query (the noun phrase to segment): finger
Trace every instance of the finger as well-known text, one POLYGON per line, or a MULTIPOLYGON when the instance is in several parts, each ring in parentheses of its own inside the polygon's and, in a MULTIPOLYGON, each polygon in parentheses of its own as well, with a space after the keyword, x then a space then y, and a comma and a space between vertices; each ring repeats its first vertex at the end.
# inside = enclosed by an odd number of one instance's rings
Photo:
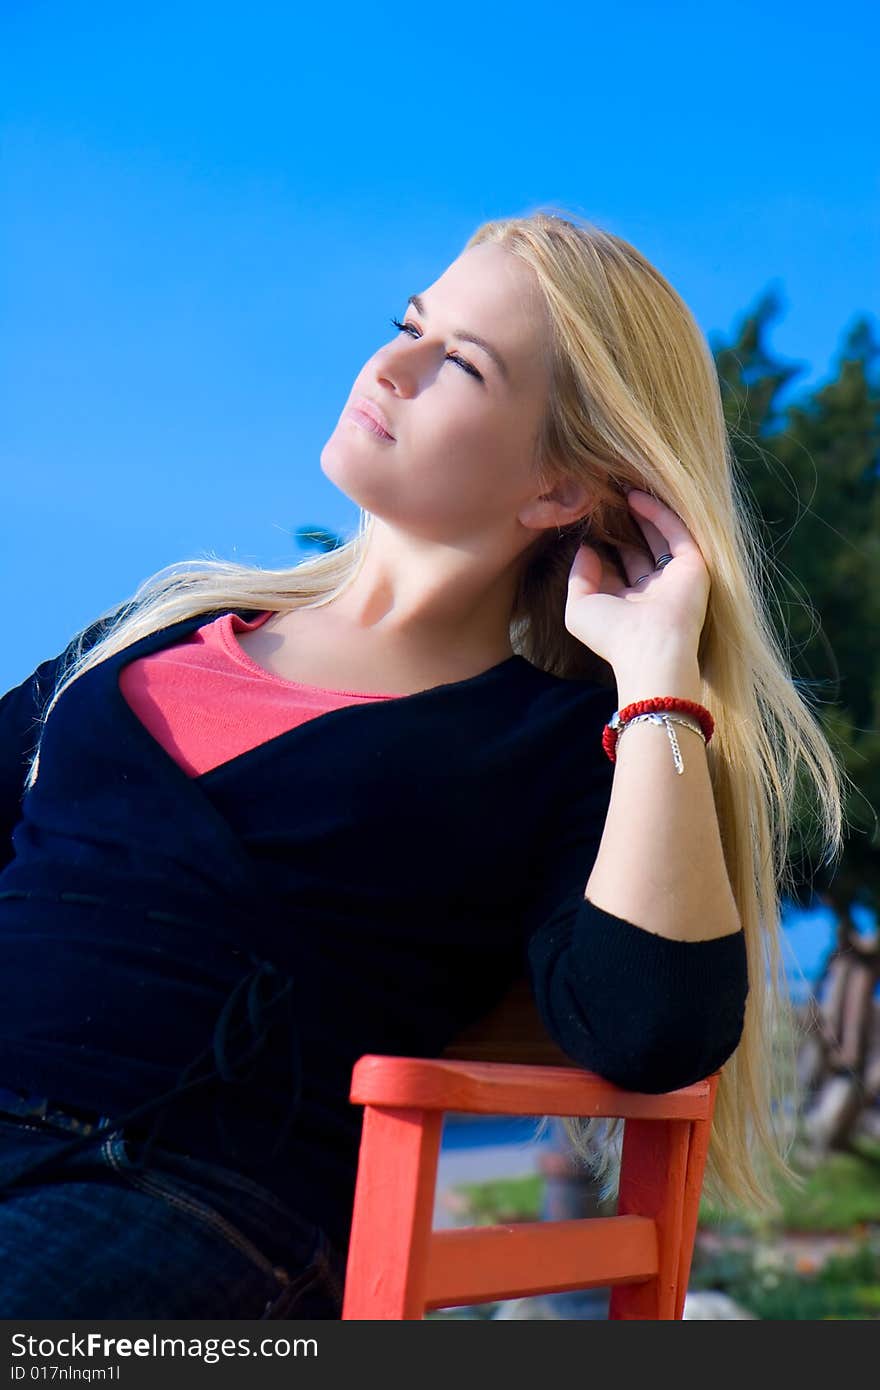
POLYGON ((638 518, 654 525, 666 539, 666 547, 674 556, 695 543, 683 521, 674 511, 651 494, 633 488, 627 495, 627 500, 638 518))
MULTIPOLYGON (((644 537, 646 547, 651 555, 653 564, 655 559, 668 550, 666 538, 662 531, 648 515, 634 507, 630 507, 630 514, 634 523, 644 537)), ((639 489, 630 489, 631 493, 639 494, 639 489)), ((641 493, 642 497, 649 495, 641 493)))
POLYGON ((656 558, 668 549, 665 535, 650 521, 644 516, 637 516, 633 512, 633 518, 644 536, 648 548, 652 555, 656 558))
POLYGON ((618 548, 630 587, 634 587, 640 577, 653 571, 655 567, 655 559, 647 549, 625 543, 619 543, 618 548))
POLYGON ((602 593, 618 596, 625 594, 626 586, 614 563, 602 555, 592 546, 586 544, 579 547, 575 554, 569 577, 569 584, 574 597, 580 597, 589 593, 602 593))

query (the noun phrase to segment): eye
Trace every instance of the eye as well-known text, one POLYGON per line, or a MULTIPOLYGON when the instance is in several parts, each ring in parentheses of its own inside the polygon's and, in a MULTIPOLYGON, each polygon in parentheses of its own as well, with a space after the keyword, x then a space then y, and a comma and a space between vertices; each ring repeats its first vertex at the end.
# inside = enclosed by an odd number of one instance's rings
MULTIPOLYGON (((481 374, 470 364, 464 359, 457 354, 447 354, 447 359, 453 361, 469 374, 481 381, 483 380, 481 374)), ((408 323, 401 323, 396 318, 392 318, 391 323, 400 331, 406 332, 411 336, 416 337, 420 336, 414 324, 408 323)))

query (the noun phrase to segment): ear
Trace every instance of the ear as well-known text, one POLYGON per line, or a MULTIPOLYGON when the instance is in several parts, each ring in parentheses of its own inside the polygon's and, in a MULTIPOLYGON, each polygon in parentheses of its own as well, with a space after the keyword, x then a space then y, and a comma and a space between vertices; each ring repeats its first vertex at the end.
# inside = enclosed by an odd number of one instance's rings
POLYGON ((555 525, 559 527, 567 526, 589 514, 593 497, 588 487, 569 477, 560 479, 549 492, 540 494, 519 511, 519 518, 526 526, 543 529, 555 525))

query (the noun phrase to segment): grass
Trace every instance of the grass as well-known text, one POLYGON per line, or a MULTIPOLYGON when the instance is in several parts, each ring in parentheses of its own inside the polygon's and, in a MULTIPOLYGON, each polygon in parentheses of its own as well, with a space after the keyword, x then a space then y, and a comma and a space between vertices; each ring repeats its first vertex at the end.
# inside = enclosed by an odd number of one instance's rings
POLYGON ((825 1232, 846 1231, 866 1223, 880 1223, 880 1142, 861 1136, 854 1140, 851 1151, 832 1153, 811 1171, 806 1170, 792 1157, 790 1165, 807 1179, 802 1193, 778 1182, 775 1190, 783 1211, 778 1218, 752 1217, 748 1214, 734 1215, 716 1210, 704 1199, 700 1207, 700 1224, 715 1229, 734 1229, 759 1232, 782 1229, 794 1232, 825 1232))
POLYGON ((784 1265, 763 1263, 760 1250, 729 1251, 695 1262, 688 1288, 721 1290, 756 1317, 765 1320, 880 1320, 880 1248, 863 1239, 851 1254, 833 1256, 814 1272, 802 1273, 784 1265))
POLYGON ((453 1190, 463 1198, 466 1204, 466 1217, 462 1224, 477 1225, 500 1224, 538 1220, 545 1180, 539 1173, 515 1178, 496 1179, 480 1183, 464 1183, 456 1185, 453 1190))

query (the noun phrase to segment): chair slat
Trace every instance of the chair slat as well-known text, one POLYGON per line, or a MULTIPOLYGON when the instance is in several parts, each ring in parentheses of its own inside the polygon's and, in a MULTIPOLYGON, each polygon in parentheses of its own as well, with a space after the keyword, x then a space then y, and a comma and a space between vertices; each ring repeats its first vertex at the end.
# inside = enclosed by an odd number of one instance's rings
POLYGON ((546 1222, 534 1222, 434 1232, 431 1243, 425 1293, 426 1307, 433 1308, 463 1305, 650 1279, 658 1273, 658 1251, 656 1225, 651 1219, 629 1216, 546 1222))

